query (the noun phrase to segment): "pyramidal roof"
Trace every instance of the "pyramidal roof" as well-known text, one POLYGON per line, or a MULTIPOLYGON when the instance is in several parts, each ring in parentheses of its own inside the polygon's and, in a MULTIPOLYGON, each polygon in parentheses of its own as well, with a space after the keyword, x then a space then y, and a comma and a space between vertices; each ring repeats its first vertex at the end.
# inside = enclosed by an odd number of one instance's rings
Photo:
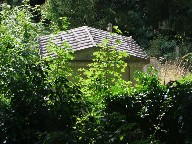
POLYGON ((103 42, 103 39, 108 39, 108 45, 113 46, 115 46, 116 49, 120 51, 124 51, 128 53, 130 55, 141 58, 147 59, 148 57, 147 55, 134 40, 131 36, 129 37, 124 36, 116 34, 111 34, 110 32, 101 30, 86 26, 81 26, 83 27, 80 27, 65 31, 53 36, 50 35, 46 36, 39 37, 38 41, 40 46, 40 53, 41 57, 45 57, 48 55, 46 47, 50 39, 53 42, 59 46, 64 42, 67 42, 71 48, 75 51, 83 50, 84 49, 96 47, 103 42), (117 40, 121 42, 120 44, 117 44, 117 40))

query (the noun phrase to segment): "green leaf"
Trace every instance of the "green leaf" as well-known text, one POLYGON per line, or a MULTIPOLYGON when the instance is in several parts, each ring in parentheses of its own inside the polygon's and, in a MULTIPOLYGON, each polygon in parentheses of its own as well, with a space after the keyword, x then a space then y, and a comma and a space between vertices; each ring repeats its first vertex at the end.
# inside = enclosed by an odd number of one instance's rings
POLYGON ((124 137, 122 134, 120 137, 120 141, 121 141, 125 138, 124 137))

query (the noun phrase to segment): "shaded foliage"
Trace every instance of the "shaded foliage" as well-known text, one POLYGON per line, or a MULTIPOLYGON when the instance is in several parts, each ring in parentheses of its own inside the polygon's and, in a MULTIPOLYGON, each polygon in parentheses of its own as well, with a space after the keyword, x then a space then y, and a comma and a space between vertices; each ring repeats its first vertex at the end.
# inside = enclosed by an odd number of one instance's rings
POLYGON ((168 83, 166 86, 160 84, 155 73, 151 70, 150 75, 146 74, 139 74, 139 84, 135 92, 130 95, 122 97, 117 97, 108 100, 108 109, 112 112, 117 112, 126 117, 122 120, 136 123, 139 127, 142 132, 144 137, 149 137, 150 141, 154 141, 154 138, 160 142, 161 143, 191 143, 192 139, 191 138, 191 112, 190 112, 192 104, 191 101, 191 87, 192 83, 188 80, 184 81, 177 81, 168 83))

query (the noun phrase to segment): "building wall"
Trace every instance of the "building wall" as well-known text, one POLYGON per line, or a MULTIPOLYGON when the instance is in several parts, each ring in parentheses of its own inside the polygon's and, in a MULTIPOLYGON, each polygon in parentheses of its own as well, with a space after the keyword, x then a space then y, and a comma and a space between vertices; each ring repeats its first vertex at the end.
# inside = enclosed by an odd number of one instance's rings
MULTIPOLYGON (((71 67, 75 72, 77 74, 81 75, 84 73, 81 71, 79 71, 79 69, 83 69, 81 68, 88 69, 89 68, 88 65, 89 64, 93 61, 78 60, 80 61, 72 61, 71 63, 71 67)), ((129 65, 125 68, 125 72, 122 72, 122 77, 123 79, 128 81, 129 79, 130 81, 130 69, 129 65)))
POLYGON ((143 67, 147 64, 146 63, 140 62, 131 62, 130 64, 129 62, 130 72, 130 81, 132 81, 133 85, 136 84, 135 77, 135 73, 138 71, 143 71, 143 67))
MULTIPOLYGON (((100 48, 87 48, 89 49, 85 49, 77 51, 74 54, 75 59, 72 62, 71 66, 74 71, 78 74, 82 74, 82 72, 78 71, 78 69, 83 68, 88 69, 88 66, 86 66, 92 62, 93 54, 92 56, 93 52, 100 50, 98 49, 100 48)), ((122 73, 122 77, 123 79, 128 81, 129 80, 133 82, 133 84, 135 84, 134 75, 135 72, 138 71, 142 71, 143 67, 150 62, 148 61, 150 60, 146 59, 139 58, 132 56, 128 57, 130 58, 125 59, 126 64, 127 62, 127 68, 126 66, 125 72, 122 73)))

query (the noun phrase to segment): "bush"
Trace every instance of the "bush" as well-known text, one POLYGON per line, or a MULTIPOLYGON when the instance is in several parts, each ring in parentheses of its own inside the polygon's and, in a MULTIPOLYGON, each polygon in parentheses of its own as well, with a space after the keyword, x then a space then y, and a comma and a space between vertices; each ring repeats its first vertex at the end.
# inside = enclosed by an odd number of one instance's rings
POLYGON ((187 54, 182 57, 182 62, 185 68, 189 69, 191 72, 192 68, 192 53, 189 53, 187 54))
MULTIPOLYGON (((134 123, 135 129, 140 131, 139 135, 140 137, 135 137, 135 140, 142 140, 142 142, 151 143, 192 143, 191 134, 191 110, 192 106, 191 91, 192 85, 191 81, 188 76, 182 80, 169 82, 166 86, 159 83, 157 72, 153 69, 149 69, 148 73, 138 73, 138 84, 136 88, 132 94, 128 95, 124 95, 124 97, 117 97, 108 100, 108 107, 110 112, 114 112, 119 113, 119 115, 125 123, 120 125, 124 127, 130 127, 129 123, 134 123)), ((125 142, 129 141, 127 138, 131 137, 127 134, 128 130, 126 130, 124 134, 125 142)))
MULTIPOLYGON (((75 139, 76 134, 73 133, 76 122, 76 119, 82 115, 82 110, 86 108, 86 106, 82 99, 80 91, 78 87, 68 81, 68 77, 67 73, 61 73, 57 66, 56 68, 54 61, 44 61, 39 59, 37 38, 39 35, 47 33, 47 30, 54 30, 51 28, 45 28, 42 22, 37 23, 33 23, 31 11, 34 9, 27 5, 11 8, 4 4, 1 13, 0 29, 1 33, 0 38, 0 56, 1 60, 0 65, 0 84, 1 88, 0 93, 0 135, 0 143, 37 143, 41 142, 48 143, 45 139, 53 139, 49 141, 54 142, 58 141, 54 137, 63 133, 67 134, 75 139)), ((63 59, 61 69, 65 69, 66 60, 70 59, 70 55, 65 54, 66 59, 63 59)), ((70 142, 74 140, 68 137, 64 137, 65 143, 68 139, 70 142)))

